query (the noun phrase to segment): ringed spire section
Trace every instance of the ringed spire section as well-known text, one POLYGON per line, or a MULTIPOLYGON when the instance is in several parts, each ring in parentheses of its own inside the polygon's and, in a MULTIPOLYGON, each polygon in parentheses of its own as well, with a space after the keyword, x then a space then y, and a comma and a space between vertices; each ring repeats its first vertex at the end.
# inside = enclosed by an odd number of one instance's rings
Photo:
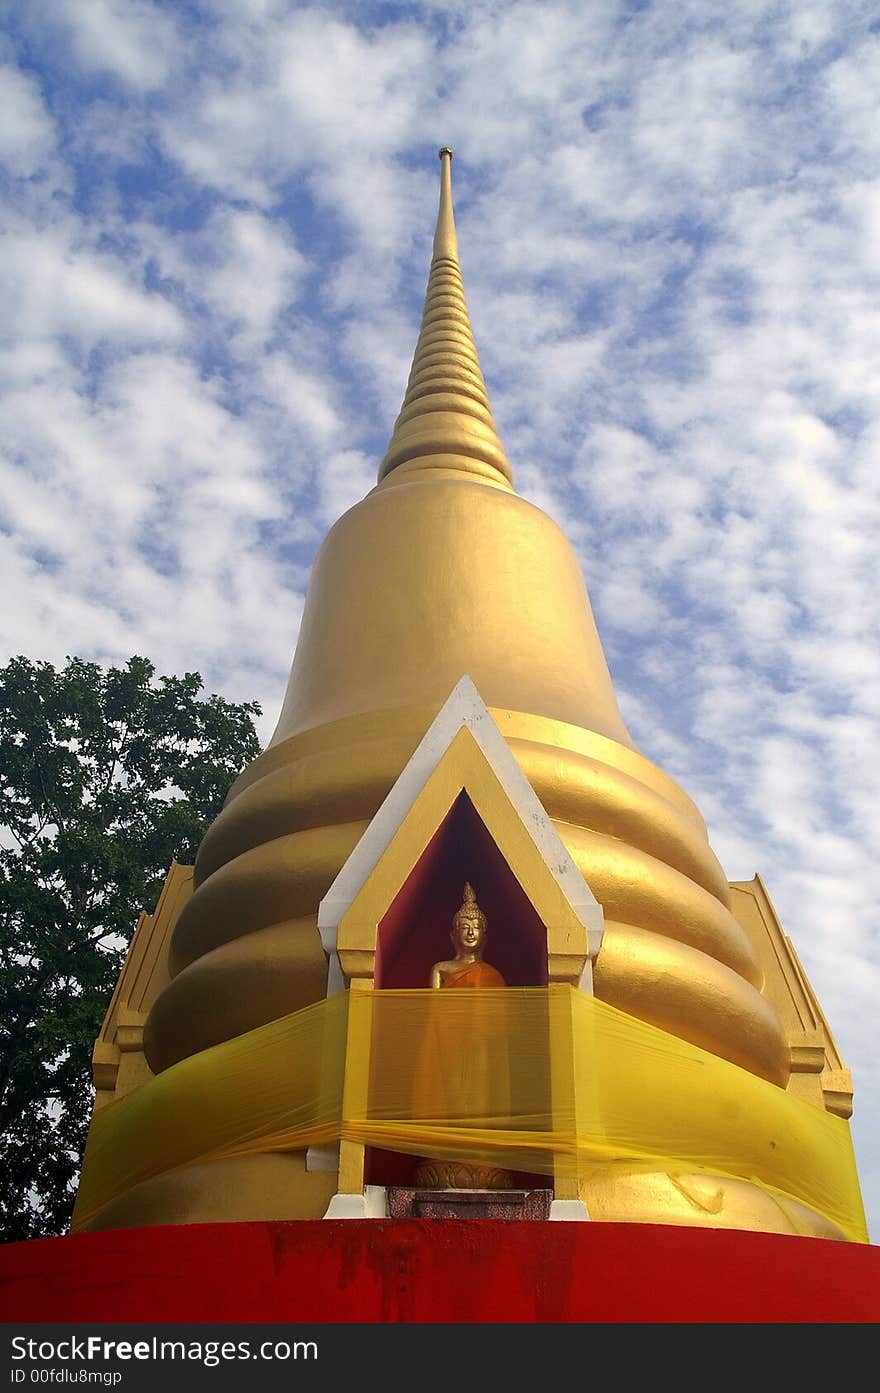
POLYGON ((422 321, 404 401, 378 474, 380 483, 393 471, 411 473, 428 468, 456 469, 511 485, 512 471, 496 429, 470 323, 459 260, 451 186, 451 148, 443 147, 439 152, 441 163, 440 201, 422 321))

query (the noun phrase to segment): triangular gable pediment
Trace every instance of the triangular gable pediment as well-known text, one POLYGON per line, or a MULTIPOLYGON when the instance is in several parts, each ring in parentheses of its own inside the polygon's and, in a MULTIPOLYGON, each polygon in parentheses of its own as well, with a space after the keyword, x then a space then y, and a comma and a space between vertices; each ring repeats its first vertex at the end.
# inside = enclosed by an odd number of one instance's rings
POLYGON ((602 912, 471 680, 465 676, 459 681, 320 904, 318 925, 331 965, 328 994, 343 986, 338 957, 350 975, 373 978, 377 926, 460 798, 465 796, 547 929, 549 980, 567 980, 591 991, 591 963, 602 939, 602 912))

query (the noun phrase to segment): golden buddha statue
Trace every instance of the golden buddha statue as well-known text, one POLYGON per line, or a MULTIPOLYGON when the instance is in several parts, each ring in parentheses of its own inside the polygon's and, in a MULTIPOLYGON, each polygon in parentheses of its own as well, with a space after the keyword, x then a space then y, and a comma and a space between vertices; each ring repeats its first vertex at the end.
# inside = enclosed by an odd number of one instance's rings
MULTIPOLYGON (((493 988, 506 986, 505 979, 497 969, 483 960, 488 925, 486 916, 479 906, 472 886, 466 881, 461 905, 453 919, 450 937, 455 951, 454 958, 435 963, 431 969, 429 982, 430 988, 493 988)), ((447 1082, 459 1096, 486 1096, 486 1077, 494 1073, 496 1093, 500 1080, 509 1074, 505 1043, 493 1038, 492 1030, 475 1009, 466 1032, 459 1038, 455 1057, 444 1059, 443 1073, 447 1082)), ((414 1175, 415 1186, 436 1189, 508 1189, 514 1184, 509 1172, 496 1166, 453 1160, 424 1159, 417 1165, 414 1175)))
POLYGON ((450 937, 456 954, 452 959, 435 963, 431 970, 429 984, 432 988, 467 987, 504 987, 506 983, 500 972, 483 960, 487 929, 487 918, 480 908, 471 885, 465 882, 462 904, 453 919, 450 937))

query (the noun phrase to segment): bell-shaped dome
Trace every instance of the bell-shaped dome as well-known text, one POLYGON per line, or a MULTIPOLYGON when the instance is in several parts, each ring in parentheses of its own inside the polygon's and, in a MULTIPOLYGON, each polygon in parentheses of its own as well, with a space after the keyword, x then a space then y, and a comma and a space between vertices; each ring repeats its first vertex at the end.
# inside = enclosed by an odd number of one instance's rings
POLYGON ((332 527, 315 562, 283 710, 269 748, 239 777, 198 853, 194 894, 175 925, 170 962, 172 980, 155 1004, 146 1026, 146 1056, 156 1072, 195 1052, 311 1003, 326 993, 327 967, 316 926, 318 905, 458 679, 469 675, 605 914, 605 936, 595 967, 594 992, 614 1005, 784 1087, 790 1056, 779 1018, 762 993, 762 976, 751 943, 730 910, 729 884, 711 849, 699 811, 674 781, 636 749, 623 723, 576 555, 554 521, 514 492, 512 474, 492 417, 469 320, 458 259, 450 179, 451 150, 443 149, 439 214, 423 318, 406 395, 373 490, 332 527))

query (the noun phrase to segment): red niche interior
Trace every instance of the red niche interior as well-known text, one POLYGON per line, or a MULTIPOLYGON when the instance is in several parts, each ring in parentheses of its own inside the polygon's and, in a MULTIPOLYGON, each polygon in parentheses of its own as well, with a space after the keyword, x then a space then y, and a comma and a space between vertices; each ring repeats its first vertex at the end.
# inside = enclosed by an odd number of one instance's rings
POLYGON ((378 926, 375 977, 375 987, 388 989, 428 987, 431 965, 452 955, 450 936, 453 918, 462 903, 465 881, 470 882, 488 925, 484 958, 499 970, 509 986, 547 986, 547 944, 545 927, 464 790, 451 808, 378 926))

